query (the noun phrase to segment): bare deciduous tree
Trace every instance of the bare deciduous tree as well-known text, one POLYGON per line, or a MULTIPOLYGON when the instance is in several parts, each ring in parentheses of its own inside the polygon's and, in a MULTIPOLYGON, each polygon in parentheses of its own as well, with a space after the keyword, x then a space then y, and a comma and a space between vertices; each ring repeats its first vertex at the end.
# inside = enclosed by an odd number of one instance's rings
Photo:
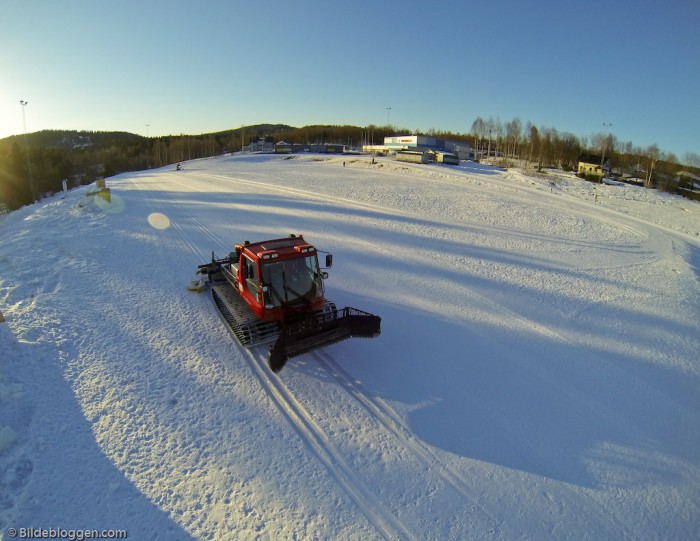
POLYGON ((484 136, 485 132, 485 125, 483 119, 479 116, 473 121, 471 128, 471 132, 474 138, 475 146, 475 156, 477 159, 480 158, 482 150, 482 140, 484 136))
POLYGON ((522 132, 522 123, 518 117, 509 122, 507 122, 505 127, 506 131, 507 144, 506 145, 506 159, 508 160, 511 158, 515 159, 518 154, 518 147, 522 132))
POLYGON ((687 152, 683 154, 683 164, 691 167, 695 167, 700 168, 700 154, 691 152, 687 152))
POLYGON ((654 168, 659 158, 660 152, 658 147, 655 143, 647 148, 645 154, 647 161, 647 168, 645 182, 645 187, 650 189, 654 168))

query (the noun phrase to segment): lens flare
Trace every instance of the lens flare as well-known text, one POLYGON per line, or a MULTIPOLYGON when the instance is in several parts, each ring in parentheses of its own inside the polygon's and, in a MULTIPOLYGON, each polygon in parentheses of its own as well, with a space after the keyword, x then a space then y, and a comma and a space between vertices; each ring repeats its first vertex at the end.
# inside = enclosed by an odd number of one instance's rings
POLYGON ((171 223, 168 217, 161 213, 151 213, 148 217, 148 223, 153 227, 160 230, 164 230, 170 227, 171 223))

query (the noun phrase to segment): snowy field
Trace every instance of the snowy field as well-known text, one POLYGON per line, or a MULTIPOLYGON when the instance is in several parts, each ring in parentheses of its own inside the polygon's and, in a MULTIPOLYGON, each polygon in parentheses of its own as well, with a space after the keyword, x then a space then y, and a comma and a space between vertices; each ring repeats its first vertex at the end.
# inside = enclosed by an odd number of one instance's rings
POLYGON ((0 540, 9 539, 8 528, 121 529, 135 540, 319 539, 494 540, 691 540, 700 538, 700 203, 635 187, 595 185, 562 173, 534 176, 469 163, 459 167, 405 164, 360 156, 337 157, 244 155, 205 160, 108 179, 113 202, 83 206, 88 186, 13 212, 0 222, 0 308, 7 321, 0 324, 0 540), (372 340, 350 340, 290 361, 278 376, 266 369, 264 348, 246 350, 233 342, 208 296, 185 290, 198 264, 228 253, 236 242, 282 237, 294 232, 335 256, 326 291, 339 306, 352 306, 382 316, 382 336, 372 340))

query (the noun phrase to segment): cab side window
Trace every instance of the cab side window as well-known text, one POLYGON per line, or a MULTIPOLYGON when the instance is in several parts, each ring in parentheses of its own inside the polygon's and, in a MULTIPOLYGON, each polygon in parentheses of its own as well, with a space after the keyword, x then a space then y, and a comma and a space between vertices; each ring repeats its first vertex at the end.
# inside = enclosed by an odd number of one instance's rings
POLYGON ((246 287, 250 293, 254 295, 257 293, 258 289, 259 280, 257 274, 257 269, 255 263, 250 259, 246 256, 243 261, 244 267, 244 275, 246 287))

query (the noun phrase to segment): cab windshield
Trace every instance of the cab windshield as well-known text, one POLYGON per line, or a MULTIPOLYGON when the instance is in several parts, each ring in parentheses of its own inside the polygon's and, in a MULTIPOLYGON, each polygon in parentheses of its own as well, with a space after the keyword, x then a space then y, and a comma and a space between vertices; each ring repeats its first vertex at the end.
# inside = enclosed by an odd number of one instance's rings
POLYGON ((263 263, 261 270, 262 285, 268 289, 264 292, 264 302, 267 307, 277 307, 302 300, 310 301, 317 297, 322 291, 322 287, 316 254, 307 257, 263 263))

